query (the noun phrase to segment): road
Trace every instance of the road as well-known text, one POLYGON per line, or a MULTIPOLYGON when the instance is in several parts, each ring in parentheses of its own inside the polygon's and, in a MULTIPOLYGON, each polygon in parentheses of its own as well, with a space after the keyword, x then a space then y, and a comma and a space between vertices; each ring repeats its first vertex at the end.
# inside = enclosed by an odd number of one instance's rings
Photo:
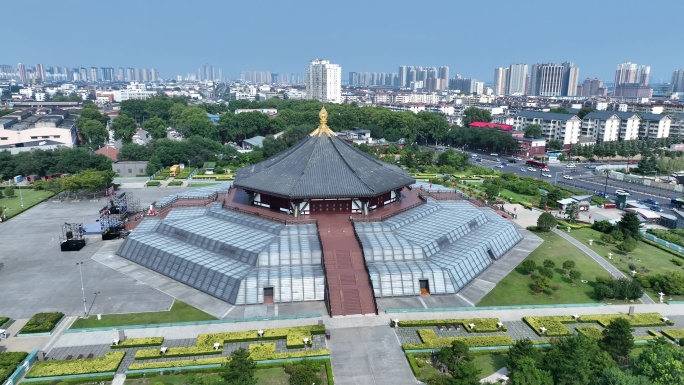
POLYGON ((565 168, 565 164, 551 165, 546 173, 551 174, 552 178, 542 177, 541 171, 529 172, 524 160, 511 163, 501 168, 495 167, 503 162, 509 162, 510 156, 502 155, 498 157, 484 154, 478 154, 483 160, 479 162, 472 158, 471 163, 501 172, 510 172, 522 176, 540 178, 557 185, 587 192, 589 194, 593 194, 597 191, 607 193, 610 199, 614 198, 615 191, 619 189, 629 190, 631 194, 629 198, 634 200, 655 199, 663 209, 665 213, 673 213, 669 205, 670 198, 682 196, 681 194, 660 189, 610 179, 606 182, 605 177, 594 174, 594 170, 586 168, 580 165, 574 169, 565 168), (562 175, 570 175, 573 179, 564 179, 562 175))

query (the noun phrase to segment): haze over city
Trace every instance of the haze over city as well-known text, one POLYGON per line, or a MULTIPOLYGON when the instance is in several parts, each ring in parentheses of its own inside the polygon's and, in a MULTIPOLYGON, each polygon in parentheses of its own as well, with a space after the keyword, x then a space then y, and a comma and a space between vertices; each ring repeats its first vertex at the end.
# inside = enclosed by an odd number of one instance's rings
POLYGON ((2 55, 3 63, 43 63, 68 66, 113 66, 154 67, 166 78, 193 73, 206 62, 222 69, 225 78, 236 78, 244 70, 264 70, 286 73, 302 73, 311 58, 326 58, 342 65, 342 71, 396 71, 398 65, 449 66, 452 74, 492 81, 492 69, 514 63, 572 62, 583 69, 580 76, 611 79, 617 63, 628 61, 650 65, 652 82, 669 81, 672 71, 682 66, 684 54, 677 50, 678 23, 667 22, 666 16, 684 12, 684 3, 673 1, 651 3, 624 1, 618 3, 581 0, 571 4, 541 1, 510 2, 506 1, 474 2, 439 1, 427 3, 401 1, 293 2, 265 1, 260 3, 211 1, 144 1, 123 0, 113 3, 69 1, 48 8, 43 1, 30 0, 3 4, 4 15, 30 16, 30 23, 16 33, 15 44, 2 55))

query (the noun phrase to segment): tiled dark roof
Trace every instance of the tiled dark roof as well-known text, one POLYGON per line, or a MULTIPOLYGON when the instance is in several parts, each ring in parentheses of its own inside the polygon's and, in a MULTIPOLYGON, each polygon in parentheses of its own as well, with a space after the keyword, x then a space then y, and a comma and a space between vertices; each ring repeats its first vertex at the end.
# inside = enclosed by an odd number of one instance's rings
POLYGON ((603 119, 601 120, 607 119, 614 115, 618 117, 618 118, 622 120, 626 120, 633 117, 638 114, 634 112, 607 111, 593 111, 585 116, 585 119, 603 119))
POLYGON ((536 118, 540 118, 546 120, 557 120, 566 121, 576 117, 576 115, 570 114, 566 114, 546 112, 538 111, 526 110, 522 110, 515 115, 531 119, 536 118))
POLYGON ((287 198, 300 198, 313 197, 324 198, 373 197, 415 183, 414 179, 398 167, 375 159, 335 136, 320 135, 308 137, 289 149, 257 164, 241 168, 237 173, 234 185, 241 188, 287 198))

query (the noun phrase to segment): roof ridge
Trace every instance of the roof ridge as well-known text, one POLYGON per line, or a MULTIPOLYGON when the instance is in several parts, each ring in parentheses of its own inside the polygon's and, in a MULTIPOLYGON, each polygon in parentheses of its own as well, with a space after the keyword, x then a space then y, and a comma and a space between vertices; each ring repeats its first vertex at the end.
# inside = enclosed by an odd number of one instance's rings
MULTIPOLYGON (((374 191, 374 189, 365 182, 354 169, 349 163, 345 156, 343 156, 343 155, 338 148, 336 143, 331 139, 334 137, 329 137, 330 140, 333 145, 333 147, 343 161, 346 166, 366 188, 370 191, 374 191)), ((338 138, 338 141, 343 143, 344 145, 348 144, 342 140, 338 138)))

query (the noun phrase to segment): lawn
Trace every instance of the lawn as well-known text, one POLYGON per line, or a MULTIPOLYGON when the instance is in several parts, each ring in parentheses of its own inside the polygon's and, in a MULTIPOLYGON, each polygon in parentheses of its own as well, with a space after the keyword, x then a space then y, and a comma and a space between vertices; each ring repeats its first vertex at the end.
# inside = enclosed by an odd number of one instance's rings
POLYGON ((603 272, 603 268, 587 255, 558 235, 551 233, 536 233, 545 241, 526 258, 535 261, 539 267, 545 259, 550 259, 555 263, 554 274, 551 284, 560 287, 552 295, 536 293, 529 287, 533 279, 522 272, 519 265, 476 305, 478 306, 489 306, 543 304, 590 303, 597 302, 593 295, 593 281, 598 272, 603 272), (587 279, 588 283, 578 282, 574 285, 570 279, 562 274, 561 265, 565 260, 571 260, 575 262, 575 269, 581 273, 582 279, 587 279))
MULTIPOLYGON (((6 215, 8 219, 38 204, 44 200, 54 195, 54 193, 45 190, 21 189, 21 198, 19 189, 15 189, 15 196, 11 198, 4 197, 0 198, 0 205, 6 209, 6 215), (23 196, 24 208, 21 207, 22 198, 23 196)), ((7 190, 3 190, 3 192, 7 190)))
POLYGON ((483 378, 488 376, 494 373, 501 368, 506 366, 504 354, 487 354, 485 355, 477 355, 473 356, 473 362, 477 368, 481 370, 480 377, 483 378))
POLYGON ((525 202, 531 204, 534 202, 535 204, 539 202, 540 197, 536 196, 533 196, 518 194, 512 191, 505 189, 501 189, 500 196, 505 199, 510 201, 512 203, 518 203, 525 202))
MULTIPOLYGON (((577 239, 607 260, 627 276, 631 276, 631 270, 628 263, 634 263, 636 266, 636 271, 643 274, 663 274, 675 270, 681 271, 682 267, 677 266, 670 260, 677 257, 662 250, 640 241, 636 250, 626 255, 617 250, 616 245, 612 244, 606 244, 600 240, 602 233, 592 229, 587 228, 585 229, 578 229, 570 231, 570 235, 577 239), (612 253, 612 260, 608 260, 608 253, 612 253), (594 239, 593 244, 589 246, 589 239, 594 239)), ((646 289, 647 293, 657 301, 658 296, 651 289, 646 289)))
POLYGON ((92 316, 88 318, 76 320, 69 329, 75 329, 99 327, 124 326, 130 325, 153 324, 179 322, 211 320, 215 320, 216 318, 181 301, 175 300, 169 311, 138 313, 102 315, 102 319, 98 320, 96 316, 92 316))
MULTIPOLYGON (((153 376, 134 379, 126 379, 126 384, 137 385, 164 384, 169 385, 204 384, 224 383, 219 374, 220 373, 204 373, 199 372, 195 373, 171 374, 153 376)), ((283 367, 274 367, 276 368, 257 369, 255 376, 257 385, 289 385, 289 375, 286 374, 283 367)), ((328 383, 324 364, 321 370, 318 374, 323 380, 324 384, 328 383)))

